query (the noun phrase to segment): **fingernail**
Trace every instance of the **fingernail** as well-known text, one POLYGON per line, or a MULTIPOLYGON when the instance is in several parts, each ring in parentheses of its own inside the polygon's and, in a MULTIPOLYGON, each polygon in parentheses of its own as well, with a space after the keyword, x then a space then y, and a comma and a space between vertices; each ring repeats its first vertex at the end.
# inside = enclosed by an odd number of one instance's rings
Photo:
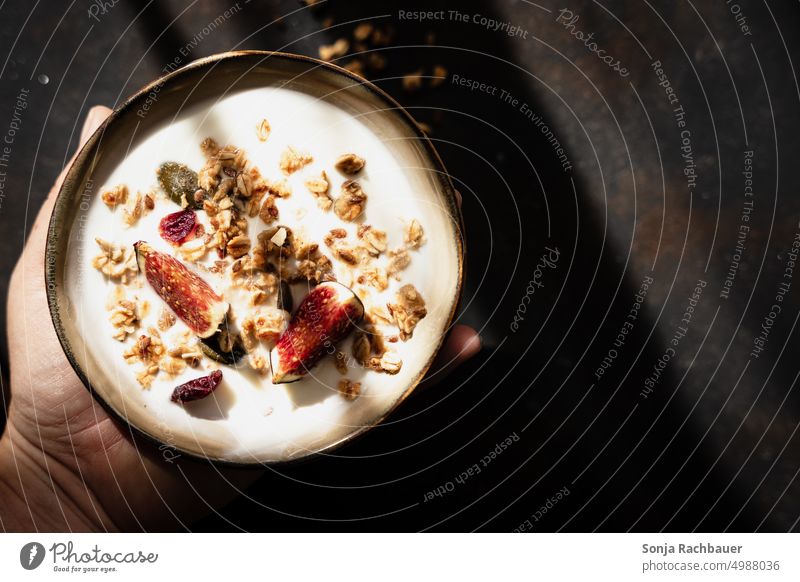
POLYGON ((102 123, 106 116, 106 108, 99 106, 94 106, 89 111, 83 125, 80 136, 80 142, 81 144, 85 143, 94 132, 102 123))
POLYGON ((481 351, 482 347, 482 341, 479 335, 477 333, 471 337, 467 339, 464 346, 463 346, 461 355, 465 360, 471 358, 476 355, 481 351))

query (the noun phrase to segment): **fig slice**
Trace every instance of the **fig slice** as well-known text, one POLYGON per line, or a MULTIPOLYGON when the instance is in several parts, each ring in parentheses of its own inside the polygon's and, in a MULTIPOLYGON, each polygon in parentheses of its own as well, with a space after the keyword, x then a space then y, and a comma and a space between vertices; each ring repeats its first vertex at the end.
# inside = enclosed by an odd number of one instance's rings
POLYGON ((216 370, 207 375, 189 381, 176 387, 171 396, 171 400, 174 402, 184 403, 204 398, 213 392, 219 385, 222 379, 222 370, 216 370))
POLYGON ((289 323, 288 327, 278 339, 275 346, 270 353, 270 361, 272 372, 272 382, 276 384, 292 382, 301 379, 327 353, 332 353, 335 344, 345 338, 364 315, 364 305, 351 289, 337 282, 323 282, 312 289, 302 301, 289 323))
POLYGON ((139 241, 134 246, 140 271, 144 273, 148 282, 156 292, 185 324, 200 338, 210 337, 217 332, 228 311, 228 305, 201 277, 194 273, 172 256, 156 251, 147 242, 139 241))

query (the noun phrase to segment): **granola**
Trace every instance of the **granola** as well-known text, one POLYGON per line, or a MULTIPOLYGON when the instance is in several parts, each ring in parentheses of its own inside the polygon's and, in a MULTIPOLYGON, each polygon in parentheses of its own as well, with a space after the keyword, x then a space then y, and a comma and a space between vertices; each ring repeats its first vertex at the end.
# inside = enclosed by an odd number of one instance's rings
POLYGON ((313 157, 307 153, 303 152, 299 152, 291 146, 290 146, 282 153, 279 165, 281 170, 285 175, 289 175, 299 170, 313 161, 313 157))
POLYGON ((422 319, 428 314, 425 306, 425 301, 414 286, 410 284, 406 284, 400 288, 395 297, 395 303, 387 304, 389 311, 392 315, 395 323, 400 331, 400 338, 405 341, 412 337, 415 328, 421 319, 422 319))
POLYGON ((351 401, 355 400, 360 395, 361 389, 361 382, 354 382, 346 378, 339 381, 338 388, 339 392, 345 400, 351 401))
POLYGON ((111 210, 115 209, 117 205, 123 204, 127 201, 128 195, 128 187, 123 184, 116 186, 110 190, 104 191, 101 195, 102 200, 111 210))
POLYGON ((350 222, 354 221, 363 213, 367 198, 367 196, 356 181, 348 180, 342 186, 341 193, 334 204, 334 210, 337 216, 342 220, 350 222))
POLYGON ((342 155, 336 160, 335 165, 336 169, 345 174, 350 175, 356 174, 362 170, 365 165, 365 160, 354 153, 348 153, 342 155))
POLYGON ((267 119, 262 119, 258 124, 256 128, 257 136, 259 141, 263 142, 267 141, 271 131, 271 127, 267 119))
POLYGON ((95 240, 101 250, 100 254, 94 257, 91 265, 112 279, 119 280, 122 284, 126 284, 134 278, 138 273, 138 266, 136 260, 135 254, 132 247, 123 247, 117 243, 113 243, 100 238, 96 236, 95 240))

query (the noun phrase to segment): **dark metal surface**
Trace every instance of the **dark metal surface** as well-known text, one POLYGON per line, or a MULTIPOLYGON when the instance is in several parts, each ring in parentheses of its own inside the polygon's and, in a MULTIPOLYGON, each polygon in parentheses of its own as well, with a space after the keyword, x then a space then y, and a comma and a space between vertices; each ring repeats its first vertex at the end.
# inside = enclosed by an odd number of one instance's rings
POLYGON ((443 3, 326 3, 312 10, 294 2, 217 2, 118 3, 90 18, 91 4, 5 2, 0 9, 1 68, 0 135, 7 135, 19 93, 28 91, 8 157, 0 215, 3 231, 0 265, 4 286, 34 214, 76 142, 83 114, 95 102, 112 106, 171 64, 238 47, 316 54, 317 45, 349 34, 360 18, 393 28, 394 41, 379 51, 389 60, 387 69, 369 76, 432 128, 432 137, 463 196, 469 249, 467 287, 461 320, 482 329, 484 352, 444 383, 418 394, 384 425, 330 457, 269 473, 231 506, 197 525, 197 529, 299 530, 474 529, 595 530, 797 530, 800 507, 796 333, 800 273, 789 272, 800 212, 795 171, 800 93, 792 61, 798 60, 798 7, 794 4, 739 1, 737 13, 725 2, 574 2, 558 21, 561 5, 549 2, 459 3, 457 16, 443 3), (449 70, 443 85, 405 93, 398 77, 420 69, 428 76, 437 64, 449 70), (425 22, 404 18, 399 11, 439 10, 444 18, 425 22), (745 155, 752 150, 752 196, 746 196, 745 155), (453 76, 487 84, 473 92, 453 76), (618 61, 626 77, 600 59, 618 61), (699 300, 689 298, 700 280, 699 300), (481 19, 497 21, 496 31, 481 19))

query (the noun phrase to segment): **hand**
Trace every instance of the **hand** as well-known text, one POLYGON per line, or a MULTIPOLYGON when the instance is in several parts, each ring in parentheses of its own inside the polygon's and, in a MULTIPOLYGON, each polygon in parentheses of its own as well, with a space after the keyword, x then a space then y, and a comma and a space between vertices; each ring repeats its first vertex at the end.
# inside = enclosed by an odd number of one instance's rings
MULTIPOLYGON (((0 523, 5 531, 63 531, 162 530, 186 528, 191 521, 228 502, 261 474, 261 470, 219 468, 209 463, 163 457, 153 445, 132 440, 128 429, 115 421, 97 404, 73 371, 60 346, 49 315, 44 282, 44 256, 47 228, 53 205, 66 171, 61 173, 40 210, 10 282, 8 301, 8 325, 11 399, 6 430, 0 441, 0 523)), ((448 370, 480 351, 480 340, 473 329, 458 324, 452 331, 438 359, 438 368, 448 370)), ((90 110, 81 135, 81 146, 112 111, 98 106, 90 110)))

